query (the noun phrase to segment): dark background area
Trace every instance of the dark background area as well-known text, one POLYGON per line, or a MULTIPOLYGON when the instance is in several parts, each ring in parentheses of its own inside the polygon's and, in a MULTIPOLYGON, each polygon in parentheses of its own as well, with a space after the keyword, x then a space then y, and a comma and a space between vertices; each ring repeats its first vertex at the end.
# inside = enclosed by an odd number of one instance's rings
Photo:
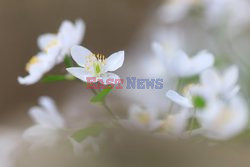
POLYGON ((4 125, 8 121, 7 117, 14 116, 18 117, 18 113, 26 112, 30 105, 30 101, 33 105, 39 96, 44 95, 56 96, 60 99, 71 85, 67 83, 47 84, 38 84, 26 87, 18 84, 17 79, 19 75, 23 76, 27 74, 24 69, 26 64, 30 57, 38 52, 36 40, 40 34, 48 32, 56 33, 61 23, 64 19, 69 19, 73 21, 77 18, 83 18, 87 25, 87 29, 83 45, 96 52, 101 53, 108 54, 114 51, 125 49, 132 39, 134 35, 138 32, 148 16, 156 9, 160 1, 144 0, 0 0, 0 43, 1 71, 0 69, 1 80, 0 87, 1 91, 0 100, 1 124, 4 125))

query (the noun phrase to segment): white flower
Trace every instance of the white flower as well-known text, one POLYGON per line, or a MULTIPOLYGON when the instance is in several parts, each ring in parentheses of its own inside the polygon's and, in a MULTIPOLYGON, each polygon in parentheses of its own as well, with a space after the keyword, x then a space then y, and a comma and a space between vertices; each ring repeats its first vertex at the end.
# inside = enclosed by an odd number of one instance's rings
POLYGON ((202 51, 193 57, 190 58, 187 54, 182 51, 179 50, 171 51, 162 45, 162 44, 156 42, 154 43, 153 44, 153 49, 155 53, 159 58, 160 56, 160 60, 164 62, 167 69, 167 72, 171 75, 177 77, 188 77, 200 74, 201 72, 210 67, 213 66, 214 62, 214 56, 210 53, 206 51, 202 51))
POLYGON ((72 46, 80 44, 82 42, 85 32, 85 24, 83 20, 77 19, 79 20, 76 20, 75 24, 67 20, 63 21, 61 25, 57 34, 53 34, 49 33, 41 35, 38 39, 38 45, 41 50, 46 53, 47 52, 51 49, 57 49, 57 51, 55 54, 57 63, 61 63, 63 60, 65 56, 70 54, 70 49, 72 46))
POLYGON ((31 58, 30 60, 26 65, 26 70, 29 74, 27 76, 23 77, 18 76, 18 81, 20 84, 29 85, 33 84, 37 82, 42 78, 44 74, 51 70, 54 66, 55 57, 53 57, 52 50, 49 51, 51 52, 45 53, 41 52, 31 58))
POLYGON ((138 130, 147 131, 151 131, 155 130, 161 126, 162 125, 162 121, 158 119, 158 112, 154 111, 156 110, 145 109, 139 106, 135 105, 134 105, 130 107, 127 120, 121 120, 120 122, 123 127, 133 130, 135 129, 138 130))
POLYGON ((197 117, 202 127, 199 131, 205 136, 212 139, 223 140, 228 139, 237 135, 245 129, 248 123, 249 116, 248 112, 247 107, 244 100, 238 96, 235 96, 227 102, 224 102, 217 99, 217 100, 210 103, 208 105, 204 111, 200 112, 197 113, 197 117))
POLYGON ((41 35, 38 39, 38 45, 41 50, 37 55, 32 57, 26 66, 26 70, 29 74, 25 77, 18 77, 18 81, 20 84, 29 85, 33 84, 37 82, 42 78, 44 74, 50 71, 53 67, 59 63, 61 63, 66 55, 69 54, 70 50, 71 47, 77 44, 80 44, 83 38, 85 30, 85 25, 83 21, 81 20, 77 20, 75 25, 69 21, 64 21, 61 26, 59 30, 58 34, 47 34, 41 35))
POLYGON ((108 84, 106 81, 109 79, 114 80, 121 79, 116 74, 112 73, 107 73, 110 71, 114 71, 121 67, 123 65, 124 59, 124 51, 120 51, 115 53, 111 55, 106 59, 103 55, 98 54, 96 55, 92 53, 92 52, 85 48, 80 46, 75 46, 71 48, 71 53, 74 60, 81 67, 77 67, 67 68, 67 71, 77 78, 87 83, 88 79, 89 78, 93 78, 93 76, 96 80, 95 82, 100 79, 102 80, 104 84, 108 84))
POLYGON ((224 99, 229 99, 238 93, 238 92, 240 88, 238 84, 237 83, 239 74, 239 70, 237 66, 233 65, 232 66, 228 68, 221 74, 215 69, 209 69, 205 71, 202 73, 200 78, 201 84, 207 91, 210 95, 208 96, 213 97, 219 96, 224 99))
POLYGON ((166 94, 166 96, 176 103, 182 106, 187 108, 191 108, 195 105, 200 105, 196 103, 207 103, 208 101, 212 101, 217 98, 227 101, 228 100, 236 95, 240 89, 238 83, 237 85, 238 77, 238 69, 236 66, 232 66, 227 69, 226 69, 222 75, 221 75, 214 69, 209 69, 205 71, 201 74, 200 79, 201 84, 199 85, 193 85, 189 86, 185 89, 185 95, 183 96, 172 90, 169 90, 166 94))
POLYGON ((23 138, 29 142, 32 143, 32 147, 34 148, 42 146, 51 146, 55 144, 61 139, 63 135, 63 131, 65 127, 65 123, 63 117, 60 115, 54 102, 51 98, 47 97, 41 97, 39 100, 39 104, 42 106, 37 106, 30 109, 29 114, 32 119, 36 124, 30 128, 25 131, 23 135, 23 138))
POLYGON ((172 23, 177 22, 181 20, 187 16, 192 7, 196 6, 201 5, 202 1, 203 0, 168 0, 159 10, 158 15, 159 13, 159 18, 163 21, 168 23, 172 23))
POLYGON ((179 136, 186 130, 188 123, 188 121, 190 117, 190 112, 186 109, 182 110, 180 112, 174 113, 167 115, 166 119, 164 119, 161 128, 160 135, 165 135, 173 137, 179 136))
POLYGON ((227 30, 230 34, 232 33, 233 35, 238 33, 242 31, 245 27, 249 25, 250 21, 248 15, 249 14, 250 2, 247 0, 238 0, 240 1, 234 0, 204 0, 204 4, 206 17, 209 24, 213 26, 217 26, 226 25, 223 30, 227 30))

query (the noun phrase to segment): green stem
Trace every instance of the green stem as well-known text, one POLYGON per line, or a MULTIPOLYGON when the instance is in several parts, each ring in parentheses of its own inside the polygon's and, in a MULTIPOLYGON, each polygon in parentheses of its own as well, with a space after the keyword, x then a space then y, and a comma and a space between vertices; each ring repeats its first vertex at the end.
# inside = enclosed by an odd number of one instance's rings
POLYGON ((195 118, 196 112, 196 108, 194 111, 194 115, 192 117, 190 125, 188 129, 190 130, 189 135, 191 136, 193 130, 195 118))

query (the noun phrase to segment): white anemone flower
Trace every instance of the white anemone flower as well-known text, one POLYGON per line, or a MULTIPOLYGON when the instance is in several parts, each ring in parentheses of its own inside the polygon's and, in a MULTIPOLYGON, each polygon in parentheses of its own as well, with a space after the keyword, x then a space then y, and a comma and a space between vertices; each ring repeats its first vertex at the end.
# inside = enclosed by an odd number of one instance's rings
POLYGON ((57 63, 61 63, 63 60, 65 56, 70 54, 70 48, 75 45, 77 45, 81 43, 84 37, 86 27, 84 22, 80 19, 79 19, 77 20, 76 20, 75 24, 71 22, 68 20, 63 21, 61 25, 57 34, 48 33, 46 34, 41 35, 38 39, 38 45, 41 50, 46 53, 47 52, 51 49, 57 49, 57 51, 55 54, 57 63))
POLYGON ((128 119, 119 121, 123 127, 133 130, 152 131, 156 130, 157 129, 162 125, 162 121, 158 119, 158 112, 154 110, 149 109, 145 109, 139 106, 135 105, 134 105, 130 107, 128 115, 128 119))
POLYGON ((42 78, 44 74, 51 70, 54 66, 55 57, 53 57, 53 54, 54 50, 49 50, 51 51, 47 53, 41 52, 37 54, 38 55, 32 57, 26 65, 26 68, 25 68, 28 73, 28 75, 24 77, 18 77, 18 82, 21 84, 25 85, 29 85, 33 84, 37 82, 42 78))
POLYGON ((221 76, 217 70, 213 69, 209 69, 205 71, 201 74, 200 79, 201 84, 199 85, 194 85, 188 86, 185 92, 184 96, 183 96, 176 92, 172 90, 169 90, 166 94, 167 97, 173 101, 181 106, 188 108, 190 108, 194 107, 193 103, 205 103, 216 98, 221 99, 226 101, 229 100, 235 96, 236 96, 240 88, 238 84, 237 83, 238 79, 239 71, 237 67, 233 65, 224 71, 221 76), (199 100, 195 102, 194 100, 199 100))
POLYGON ((239 75, 239 70, 237 66, 233 65, 228 68, 222 73, 220 73, 215 69, 209 69, 203 72, 201 75, 200 79, 201 83, 210 95, 210 96, 214 97, 218 96, 224 99, 229 99, 237 94, 240 89, 240 86, 237 84, 239 75))
POLYGON ((120 51, 115 53, 111 55, 106 59, 103 55, 98 54, 96 55, 87 49, 81 46, 75 46, 71 48, 71 52, 73 60, 81 67, 77 67, 67 68, 67 71, 74 76, 79 79, 85 82, 88 82, 88 78, 95 78, 96 80, 92 82, 97 82, 98 80, 102 80, 103 84, 108 84, 107 80, 110 79, 110 82, 114 83, 114 80, 119 80, 120 78, 116 74, 112 73, 107 73, 110 71, 114 71, 118 69, 123 65, 124 59, 124 51, 120 51))
POLYGON ((248 123, 249 115, 245 101, 240 97, 239 96, 235 96, 227 102, 224 102, 217 99, 216 101, 211 102, 205 110, 197 113, 197 118, 201 125, 201 129, 198 132, 209 138, 219 140, 224 140, 229 139, 237 135, 245 129, 248 123))
POLYGON ((162 6, 159 10, 158 14, 160 19, 165 22, 168 23, 174 23, 180 21, 186 17, 192 8, 193 7, 198 6, 202 4, 202 0, 167 0, 167 2, 163 5, 162 6))
POLYGON ((190 58, 186 53, 180 50, 171 51, 162 44, 155 42, 153 44, 153 49, 155 53, 165 65, 169 74, 170 75, 174 77, 192 77, 190 76, 198 75, 203 71, 208 68, 213 66, 214 62, 214 56, 210 53, 206 51, 202 51, 200 52, 196 55, 190 58))
POLYGON ((175 113, 172 113, 168 115, 167 116, 163 121, 162 125, 160 129, 159 135, 161 135, 169 137, 177 137, 182 135, 185 131, 187 127, 189 118, 191 117, 190 112, 186 109, 184 109, 179 112, 175 113))
POLYGON ((40 106, 37 106, 30 109, 29 114, 32 119, 36 124, 28 129, 23 133, 23 137, 24 139, 32 144, 32 148, 36 148, 42 146, 51 146, 57 143, 61 139, 63 134, 64 134, 65 123, 63 118, 58 111, 58 110, 54 102, 51 98, 47 97, 40 97, 39 102, 40 106))

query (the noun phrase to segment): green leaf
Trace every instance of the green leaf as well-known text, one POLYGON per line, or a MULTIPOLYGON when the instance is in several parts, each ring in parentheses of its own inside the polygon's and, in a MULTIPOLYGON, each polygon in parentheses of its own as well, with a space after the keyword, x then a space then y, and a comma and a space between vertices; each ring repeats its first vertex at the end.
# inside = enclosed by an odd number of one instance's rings
POLYGON ((104 102, 105 98, 112 90, 112 88, 106 88, 102 90, 103 91, 98 92, 96 96, 92 97, 92 99, 90 101, 93 103, 100 103, 104 102))
POLYGON ((76 79, 71 75, 47 75, 49 76, 44 76, 41 81, 45 83, 49 83, 61 81, 72 80, 76 79))
POLYGON ((97 125, 90 126, 86 128, 79 130, 72 135, 72 138, 76 140, 77 142, 81 142, 82 141, 86 138, 90 136, 94 136, 93 137, 97 136, 101 133, 104 128, 104 126, 100 124, 95 124, 97 125))
POLYGON ((68 55, 66 55, 64 59, 64 63, 67 68, 73 67, 73 63, 72 58, 68 55))

